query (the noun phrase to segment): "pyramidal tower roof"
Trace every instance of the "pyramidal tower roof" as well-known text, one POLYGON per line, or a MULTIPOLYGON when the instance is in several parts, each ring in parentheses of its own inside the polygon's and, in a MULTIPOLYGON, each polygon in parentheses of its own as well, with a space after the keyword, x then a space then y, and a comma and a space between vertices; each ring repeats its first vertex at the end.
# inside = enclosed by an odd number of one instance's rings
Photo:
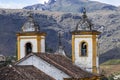
POLYGON ((90 30, 88 31, 92 30, 93 25, 89 19, 88 18, 86 13, 86 9, 84 7, 83 9, 83 13, 82 18, 78 23, 76 27, 76 30, 90 30))
POLYGON ((22 31, 25 32, 30 32, 39 31, 39 25, 35 22, 32 14, 30 13, 28 17, 28 20, 26 21, 22 27, 22 31))
POLYGON ((88 18, 86 13, 86 9, 84 7, 83 10, 82 14, 83 12, 82 17, 82 18, 77 24, 74 31, 70 32, 74 35, 96 35, 94 34, 99 35, 101 32, 98 31, 93 29, 93 24, 92 23, 88 18))

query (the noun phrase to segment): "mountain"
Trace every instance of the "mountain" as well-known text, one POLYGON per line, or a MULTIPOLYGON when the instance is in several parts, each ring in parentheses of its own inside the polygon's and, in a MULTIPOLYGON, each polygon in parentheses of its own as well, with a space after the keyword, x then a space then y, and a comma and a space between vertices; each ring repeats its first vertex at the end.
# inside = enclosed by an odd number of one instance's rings
POLYGON ((118 10, 120 10, 120 6, 119 5, 118 10))
MULTIPOLYGON (((114 59, 119 59, 120 57, 120 36, 119 38, 120 32, 120 11, 103 10, 99 10, 101 11, 98 11, 87 13, 89 18, 92 22, 94 25, 94 29, 97 30, 101 31, 102 33, 99 37, 99 49, 98 49, 100 56, 100 63, 106 62, 107 60, 114 59)), ((67 55, 71 55, 71 36, 70 32, 74 30, 76 26, 76 25, 81 18, 81 14, 80 13, 76 14, 72 13, 54 12, 44 11, 33 10, 34 15, 33 16, 36 22, 39 24, 41 31, 43 31, 47 33, 46 40, 46 44, 47 48, 53 50, 53 52, 56 51, 56 50, 58 46, 58 36, 57 34, 59 30, 63 31, 63 36, 62 40, 64 47, 65 45, 65 50, 67 54, 67 55)), ((9 55, 15 55, 16 53, 16 33, 20 31, 22 26, 27 19, 29 12, 29 10, 20 10, 0 9, 0 54, 9 55)))
POLYGON ((84 6, 85 7, 86 7, 88 12, 92 12, 98 10, 115 10, 118 8, 112 5, 107 4, 94 1, 84 0, 49 0, 48 3, 41 4, 37 4, 29 6, 24 7, 23 9, 33 10, 37 10, 46 11, 44 10, 53 11, 70 12, 75 12, 73 13, 81 12, 84 6))

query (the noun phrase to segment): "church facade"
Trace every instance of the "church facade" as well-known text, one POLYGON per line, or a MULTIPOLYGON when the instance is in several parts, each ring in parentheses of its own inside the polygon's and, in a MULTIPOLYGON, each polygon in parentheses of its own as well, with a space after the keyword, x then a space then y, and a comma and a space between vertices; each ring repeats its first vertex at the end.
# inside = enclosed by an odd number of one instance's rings
MULTIPOLYGON (((73 31, 72 32, 72 43, 71 41, 72 47, 72 60, 68 58, 65 54, 63 56, 63 53, 59 54, 50 54, 45 52, 45 39, 46 33, 42 32, 41 33, 39 27, 37 24, 34 20, 31 14, 28 18, 28 21, 24 24, 22 28, 22 32, 17 33, 17 48, 18 60, 15 65, 21 66, 22 65, 32 65, 36 67, 38 69, 42 71, 46 74, 52 77, 56 80, 60 80, 72 78, 89 79, 95 79, 95 80, 99 79, 98 75, 97 75, 99 72, 99 66, 98 62, 99 60, 97 48, 98 39, 98 35, 101 33, 97 31, 92 29, 92 24, 87 17, 85 9, 83 11, 82 19, 77 25, 75 30, 73 31)), ((62 45, 61 44, 60 49, 62 49, 62 45)))

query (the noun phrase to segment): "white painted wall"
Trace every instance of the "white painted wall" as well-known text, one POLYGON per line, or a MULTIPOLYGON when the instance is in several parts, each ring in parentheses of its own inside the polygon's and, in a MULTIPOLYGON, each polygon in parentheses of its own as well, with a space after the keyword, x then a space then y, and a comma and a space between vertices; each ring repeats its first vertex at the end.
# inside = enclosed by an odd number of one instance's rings
MULTIPOLYGON (((97 61, 96 61, 97 73, 99 73, 99 69, 101 69, 99 68, 99 50, 98 50, 98 43, 97 43, 97 50, 96 51, 97 51, 97 57, 96 57, 97 58, 97 61)), ((98 38, 96 38, 96 40, 98 42, 98 38)), ((98 37, 98 36, 97 36, 98 37)))
POLYGON ((32 52, 37 52, 37 42, 36 38, 35 40, 36 36, 20 36, 21 40, 20 38, 20 59, 24 57, 25 55, 25 44, 29 42, 32 44, 32 52), (27 39, 28 37, 29 39, 27 39), (25 40, 25 38, 26 38, 26 39, 25 40), (30 39, 30 38, 31 38, 32 39, 30 39))
MULTIPOLYGON (((37 45, 37 36, 20 36, 20 59, 24 57, 25 55, 25 44, 29 42, 32 44, 32 52, 38 52, 37 48, 38 50, 37 45)), ((41 36, 42 40, 41 38, 40 43, 41 52, 45 52, 45 36, 41 36)))
MULTIPOLYGON (((79 68, 81 68, 88 71, 88 72, 92 72, 92 63, 93 53, 92 55, 93 51, 92 46, 93 48, 92 41, 92 35, 75 35, 76 39, 75 37, 75 46, 74 44, 75 48, 75 64, 79 66, 81 67, 79 68), (80 49, 80 44, 82 41, 86 41, 88 44, 88 56, 86 57, 82 57, 79 55, 80 53, 79 49, 80 51, 79 47, 80 49), (89 36, 89 37, 88 38, 88 36, 89 36), (84 39, 84 37, 85 37, 85 38, 84 39), (87 37, 87 38, 86 39, 86 37, 87 37)), ((98 65, 98 58, 97 60, 97 67, 98 65)))
POLYGON ((41 52, 45 52, 45 36, 41 36, 41 52))
POLYGON ((38 68, 38 69, 51 76, 57 80, 63 80, 63 78, 69 78, 71 77, 62 71, 58 69, 52 65, 38 57, 34 55, 30 57, 16 65, 32 65, 38 68))

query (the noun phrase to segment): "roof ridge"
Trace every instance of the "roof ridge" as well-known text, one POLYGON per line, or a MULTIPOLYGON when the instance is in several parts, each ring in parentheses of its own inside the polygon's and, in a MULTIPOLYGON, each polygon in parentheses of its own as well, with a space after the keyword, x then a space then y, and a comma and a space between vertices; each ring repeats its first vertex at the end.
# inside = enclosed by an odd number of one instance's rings
POLYGON ((22 58, 13 64, 15 65, 19 64, 21 62, 31 56, 35 54, 34 53, 30 53, 30 54, 22 58))
MULTIPOLYGON (((62 68, 67 71, 66 72, 62 70, 64 73, 67 73, 69 75, 73 77, 73 75, 76 76, 70 71, 61 65, 57 63, 53 60, 46 56, 44 56, 46 59, 50 60, 52 63, 55 63, 53 64, 54 66, 56 65, 59 66, 60 68, 62 68), (54 65, 54 64, 56 64, 54 65)), ((47 61, 49 63, 49 61, 47 61)), ((45 59, 44 60, 45 60, 45 59)), ((61 69, 60 70, 61 70, 61 69)))
POLYGON ((81 69, 81 68, 74 64, 72 62, 69 58, 62 55, 56 54, 49 54, 43 53, 39 54, 35 53, 32 53, 27 56, 23 58, 19 61, 16 63, 16 65, 19 64, 19 63, 27 58, 31 57, 29 56, 34 56, 38 57, 48 63, 52 65, 63 72, 72 77, 78 78, 89 77, 96 76, 88 72, 81 69), (66 63, 64 63, 65 60, 66 63))

